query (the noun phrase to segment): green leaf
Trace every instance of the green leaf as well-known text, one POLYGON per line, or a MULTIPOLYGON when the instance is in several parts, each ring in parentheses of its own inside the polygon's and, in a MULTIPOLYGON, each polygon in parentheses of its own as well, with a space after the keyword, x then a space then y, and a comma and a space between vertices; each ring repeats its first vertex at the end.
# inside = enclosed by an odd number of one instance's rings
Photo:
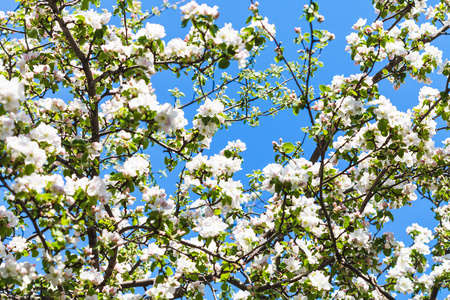
POLYGON ((263 37, 259 37, 255 39, 255 46, 259 46, 265 43, 266 41, 267 40, 263 37))
POLYGON ((343 227, 346 228, 349 226, 350 222, 350 218, 348 216, 344 216, 344 222, 343 227))
POLYGON ((349 95, 357 97, 358 95, 356 91, 352 90, 348 90, 348 93, 349 95))
POLYGON ((29 38, 37 38, 38 34, 38 31, 34 28, 33 28, 27 32, 29 38))
POLYGON ((230 158, 232 156, 232 152, 230 150, 226 150, 224 151, 224 155, 226 158, 230 158))
POLYGON ((165 272, 167 276, 169 276, 173 275, 173 271, 170 267, 166 267, 165 272))
POLYGON ((103 30, 101 29, 99 29, 95 31, 94 34, 96 38, 101 39, 103 38, 104 34, 103 30))
POLYGON ((375 145, 372 141, 368 141, 366 146, 368 146, 366 147, 370 150, 374 150, 375 149, 375 145))
POLYGON ((378 123, 378 125, 377 126, 383 136, 386 137, 388 134, 388 120, 386 119, 381 119, 378 123))
POLYGON ((197 262, 196 267, 199 271, 199 272, 204 273, 206 270, 206 266, 202 264, 198 263, 197 262))
POLYGON ((136 144, 132 143, 130 143, 129 146, 130 151, 135 152, 139 149, 138 148, 136 144))
POLYGON ((27 175, 31 175, 34 171, 35 168, 34 165, 28 164, 27 166, 26 164, 25 170, 25 174, 27 175))
POLYGON ((4 166, 8 165, 10 161, 10 157, 9 156, 4 156, 0 161, 0 163, 3 167, 4 166))
POLYGON ((156 282, 159 283, 159 284, 164 282, 164 276, 162 275, 160 275, 156 277, 156 282))
POLYGON ((90 1, 88 0, 82 0, 80 9, 83 10, 88 10, 89 8, 90 1))
POLYGON ((287 142, 289 143, 284 143, 282 147, 285 153, 290 153, 294 151, 295 150, 295 146, 291 143, 287 142))
POLYGON ((392 213, 390 211, 386 211, 385 213, 387 217, 390 217, 388 218, 392 221, 394 221, 394 217, 392 213))
POLYGON ((367 90, 363 89, 362 88, 359 92, 362 97, 367 98, 368 95, 367 90))
POLYGON ((138 38, 138 42, 142 45, 145 45, 146 44, 148 40, 147 40, 146 36, 141 36, 138 38))
POLYGON ((219 67, 220 69, 224 69, 228 68, 228 67, 230 64, 229 60, 227 58, 223 58, 219 60, 219 67))
POLYGON ((157 40, 156 41, 159 48, 160 53, 161 52, 164 52, 164 44, 162 40, 159 39, 157 40))

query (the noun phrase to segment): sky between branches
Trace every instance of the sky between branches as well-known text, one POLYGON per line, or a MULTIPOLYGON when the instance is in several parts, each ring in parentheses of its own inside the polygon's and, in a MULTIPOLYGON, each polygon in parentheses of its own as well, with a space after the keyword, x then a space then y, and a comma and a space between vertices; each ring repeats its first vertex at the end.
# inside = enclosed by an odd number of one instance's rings
MULTIPOLYGON (((210 148, 205 154, 210 155, 217 153, 226 146, 227 142, 239 139, 247 144, 247 149, 243 154, 243 170, 236 175, 245 185, 246 179, 245 175, 255 169, 261 169, 273 160, 272 142, 282 138, 286 142, 294 142, 304 139, 301 127, 307 125, 302 123, 302 115, 294 116, 291 111, 282 111, 276 118, 268 117, 261 119, 259 127, 255 128, 235 123, 226 131, 220 131, 214 138, 210 148)), ((334 75, 347 75, 359 73, 359 67, 354 65, 345 49, 346 43, 345 37, 353 31, 351 27, 360 18, 367 19, 369 25, 376 17, 370 0, 348 0, 344 1, 328 0, 319 1, 319 13, 325 16, 325 21, 316 28, 333 32, 336 37, 322 53, 320 60, 324 62, 324 67, 317 72, 312 84, 318 89, 319 84, 329 84, 334 75)), ((261 15, 268 17, 270 23, 276 24, 276 39, 282 42, 285 49, 284 55, 288 61, 297 60, 299 48, 291 42, 295 36, 294 27, 300 27, 305 31, 309 30, 304 19, 299 19, 302 13, 302 8, 306 1, 283 0, 261 0, 259 8, 261 15)), ((423 226, 434 228, 433 220, 428 203, 419 199, 409 208, 403 208, 395 213, 395 229, 388 223, 384 230, 394 232, 399 240, 410 241, 409 237, 405 234, 405 228, 418 221, 423 226)), ((218 1, 206 0, 197 3, 205 3, 210 6, 218 5, 220 14, 217 24, 221 27, 225 23, 232 23, 234 28, 238 30, 245 25, 245 20, 252 13, 247 9, 251 1, 237 0, 218 1)), ((175 75, 166 73, 155 74, 151 79, 160 103, 174 102, 167 90, 177 87, 186 94, 185 103, 193 98, 192 86, 188 77, 176 79, 175 75)), ((418 92, 423 85, 408 78, 407 83, 396 92, 388 81, 380 83, 380 93, 384 95, 401 110, 414 106, 417 102, 418 92)), ((165 10, 160 17, 152 17, 149 22, 162 24, 165 28, 167 35, 164 39, 166 42, 175 37, 183 38, 189 29, 181 29, 181 13, 177 10, 165 10)), ((256 67, 262 70, 274 63, 274 43, 269 43, 262 56, 258 57, 256 67)), ((178 172, 176 170, 158 182, 170 193, 174 190, 178 172)), ((164 165, 157 153, 153 153, 150 149, 151 162, 155 169, 163 169, 164 165)), ((18 6, 14 0, 2 0, 0 10, 13 10, 18 6)), ((446 57, 450 48, 449 42, 444 39, 436 44, 446 57)), ((156 5, 160 2, 142 0, 143 10, 151 10, 151 4, 156 5)), ((314 143, 305 142, 305 157, 309 158, 314 143)), ((110 10, 115 1, 103 0, 101 6, 110 10)), ((437 79, 432 85, 440 90, 444 85, 443 76, 440 83, 437 79)), ((232 73, 238 69, 235 61, 227 72, 232 73)), ((431 5, 436 1, 429 1, 431 5)), ((432 75, 433 80, 438 78, 432 75)))

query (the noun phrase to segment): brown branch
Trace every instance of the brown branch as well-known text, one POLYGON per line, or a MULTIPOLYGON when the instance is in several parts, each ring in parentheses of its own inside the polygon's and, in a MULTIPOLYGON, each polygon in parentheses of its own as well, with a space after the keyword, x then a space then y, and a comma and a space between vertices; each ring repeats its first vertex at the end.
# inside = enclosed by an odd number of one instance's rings
MULTIPOLYGON (((372 79, 374 85, 375 84, 379 82, 379 81, 383 79, 383 70, 385 70, 389 72, 401 62, 403 61, 403 57, 399 56, 397 56, 384 67, 375 74, 372 79)), ((450 25, 446 25, 446 26, 441 27, 435 35, 431 37, 427 38, 420 39, 419 42, 428 43, 434 40, 438 37, 444 34, 450 27, 450 25)))
POLYGON ((207 93, 177 108, 182 109, 190 105, 207 97, 211 94, 218 90, 219 90, 230 83, 235 81, 240 77, 238 76, 235 77, 219 86, 207 93))
POLYGON ((389 293, 384 290, 377 284, 375 280, 371 280, 370 278, 366 276, 359 270, 352 265, 345 262, 343 265, 346 267, 359 277, 371 285, 382 294, 387 298, 390 300, 395 300, 395 298, 389 294, 389 293))
POLYGON ((81 174, 79 174, 77 169, 73 166, 66 160, 59 156, 56 156, 55 159, 58 163, 59 162, 66 167, 72 171, 72 173, 77 175, 78 178, 82 177, 81 176, 81 174))
POLYGON ((320 205, 326 220, 329 233, 330 233, 335 254, 338 262, 342 262, 342 257, 337 247, 337 243, 335 238, 330 216, 323 200, 323 180, 324 174, 323 176, 324 166, 324 151, 321 151, 321 159, 319 173, 320 182, 319 183, 319 190, 318 201, 320 205))
MULTIPOLYGON (((64 35, 72 50, 80 61, 87 80, 87 89, 90 100, 94 101, 94 107, 89 107, 90 111, 91 126, 92 132, 92 142, 99 142, 98 132, 99 132, 98 104, 95 98, 96 93, 95 84, 92 72, 89 64, 89 60, 81 50, 80 47, 69 30, 61 16, 61 12, 57 5, 57 0, 49 0, 48 4, 54 14, 54 16, 60 27, 64 35)), ((93 168, 92 175, 97 176, 99 171, 95 168, 93 168)))
POLYGON ((25 32, 10 28, 2 26, 0 26, 0 30, 4 30, 14 32, 12 33, 16 33, 25 34, 25 32))
MULTIPOLYGON (((398 56, 393 59, 384 67, 375 74, 372 78, 373 85, 377 83, 383 79, 383 70, 390 72, 399 64, 403 61, 403 57, 399 56, 398 56)), ((434 40, 438 37, 444 34, 450 27, 450 25, 446 25, 439 29, 437 33, 432 37, 426 38, 419 40, 420 41, 424 43, 428 43, 434 40)), ((317 162, 320 156, 320 152, 324 145, 320 144, 318 144, 313 152, 309 160, 313 163, 317 162)), ((326 146, 328 147, 329 141, 326 146)))
POLYGON ((437 297, 439 290, 439 285, 435 285, 433 288, 429 299, 432 300, 436 300, 437 298, 437 297))
POLYGON ((116 265, 118 253, 118 247, 114 247, 113 251, 114 251, 113 255, 108 261, 108 266, 104 274, 104 279, 102 283, 101 284, 102 286, 106 284, 108 280, 111 276, 116 265))
POLYGON ((376 187, 381 180, 382 177, 386 174, 389 169, 389 167, 383 168, 376 178, 374 182, 370 188, 359 210, 360 213, 364 212, 364 210, 366 206, 370 200, 373 195, 373 192, 376 187))
POLYGON ((180 150, 173 148, 172 148, 169 146, 150 136, 149 137, 150 140, 164 148, 165 148, 169 151, 173 152, 181 156, 183 159, 188 160, 190 159, 184 155, 180 150))
POLYGON ((109 70, 104 72, 93 80, 91 84, 95 86, 98 83, 103 79, 109 77, 113 75, 118 75, 116 74, 124 73, 131 70, 141 68, 143 67, 136 65, 134 66, 133 66, 126 68, 119 67, 118 69, 114 70, 109 70))
POLYGON ((16 198, 15 201, 16 201, 20 204, 22 211, 24 211, 27 215, 32 223, 37 235, 38 235, 42 243, 44 248, 47 253, 51 254, 51 252, 47 245, 45 238, 42 233, 36 221, 33 217, 30 212, 27 208, 25 203, 23 201, 16 198))
MULTIPOLYGON (((267 290, 276 289, 281 287, 284 285, 295 282, 309 275, 312 271, 307 271, 288 279, 282 280, 274 284, 269 284, 262 286, 258 287, 255 292, 262 292, 267 290)), ((331 263, 335 261, 334 257, 324 260, 316 269, 315 267, 314 271, 322 270, 323 269, 331 263)))
POLYGON ((92 250, 93 256, 94 254, 94 268, 97 268, 95 269, 100 270, 99 256, 99 252, 97 248, 97 236, 96 229, 94 225, 92 225, 88 227, 87 232, 89 242, 89 246, 92 250))
POLYGON ((157 281, 153 278, 148 278, 150 279, 142 279, 130 281, 127 281, 120 283, 119 284, 122 289, 124 289, 136 287, 146 287, 150 285, 155 285, 153 284, 157 281))

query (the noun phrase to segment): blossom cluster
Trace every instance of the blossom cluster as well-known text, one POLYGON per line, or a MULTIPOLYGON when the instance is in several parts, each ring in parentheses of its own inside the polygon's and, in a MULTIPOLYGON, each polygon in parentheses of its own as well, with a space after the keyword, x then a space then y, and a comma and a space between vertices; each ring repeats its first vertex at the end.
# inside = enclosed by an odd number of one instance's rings
POLYGON ((0 184, 5 197, 0 210, 0 298, 117 299, 170 299, 174 298, 203 299, 211 293, 222 299, 286 298, 295 299, 394 299, 397 292, 418 300, 431 298, 447 286, 450 276, 450 223, 449 192, 450 138, 436 144, 450 121, 449 88, 421 87, 409 110, 401 111, 392 95, 388 98, 380 81, 389 80, 398 90, 409 75, 420 83, 431 84, 430 73, 448 77, 450 65, 434 41, 448 35, 450 11, 446 1, 428 7, 425 0, 409 1, 376 0, 374 5, 377 16, 373 23, 358 19, 347 37, 347 50, 362 73, 336 77, 328 84, 316 86, 316 73, 323 65, 318 56, 335 36, 327 31, 313 28, 326 20, 315 1, 302 7, 307 27, 295 27, 298 61, 289 63, 274 26, 262 13, 265 6, 253 1, 245 26, 238 28, 227 21, 218 26, 219 9, 192 1, 180 6, 182 28, 188 26, 184 36, 170 37, 168 28, 149 19, 176 5, 164 0, 162 6, 143 13, 141 1, 119 1, 112 11, 92 7, 99 1, 22 1, 16 11, 0 14, 0 184), (215 154, 213 140, 216 133, 239 121, 253 126, 284 109, 291 109, 304 123, 305 139, 291 142, 273 142, 274 161, 244 177, 247 144, 240 140, 231 141, 215 154), (430 200, 437 223, 433 230, 414 222, 405 229, 413 242, 408 246, 384 227, 395 218, 392 210, 430 200), (183 85, 169 89, 172 99, 153 87, 163 71, 193 84, 191 100, 186 100, 183 85), (265 70, 259 70, 255 59, 268 42, 274 42, 275 63, 265 70), (237 76, 225 72, 218 76, 218 69, 227 69, 234 62, 237 76), (229 88, 237 83, 237 98, 229 88))

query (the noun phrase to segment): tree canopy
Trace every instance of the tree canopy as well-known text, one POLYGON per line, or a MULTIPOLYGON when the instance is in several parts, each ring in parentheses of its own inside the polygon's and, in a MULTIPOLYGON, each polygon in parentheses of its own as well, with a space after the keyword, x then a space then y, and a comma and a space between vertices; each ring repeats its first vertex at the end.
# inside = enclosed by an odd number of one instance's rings
POLYGON ((449 171, 450 157, 449 118, 450 64, 436 44, 447 38, 450 22, 450 0, 374 0, 372 20, 360 19, 348 30, 346 50, 361 72, 349 76, 335 75, 331 82, 318 82, 314 76, 324 66, 319 57, 336 35, 322 28, 327 26, 318 2, 304 1, 298 28, 292 28, 298 59, 288 61, 283 42, 277 38, 276 26, 262 13, 264 4, 250 0, 244 27, 235 29, 231 23, 219 26, 219 7, 194 2, 162 3, 149 12, 142 9, 140 1, 118 0, 112 8, 97 0, 19 0, 16 11, 0 12, 0 184, 4 198, 0 205, 0 298, 11 299, 313 299, 395 299, 401 293, 413 299, 436 299, 450 292, 450 192, 449 171), (272 159, 261 163, 261 169, 247 170, 245 180, 240 176, 246 144, 237 138, 217 153, 207 153, 217 132, 237 122, 255 127, 284 110, 305 122, 297 141, 274 141, 272 159), (437 226, 428 229, 420 220, 413 220, 406 230, 412 242, 401 240, 384 228, 387 222, 395 223, 393 211, 409 205, 414 201, 429 201, 437 226), (421 88, 416 100, 409 100, 405 112, 383 94, 380 84, 386 81, 396 89, 409 87, 411 77, 421 88), (180 12, 180 26, 187 34, 167 39, 165 28, 156 17, 172 8, 180 12), (170 100, 159 96, 153 78, 165 73, 190 82, 189 88, 174 81, 170 100), (259 55, 272 55, 270 67, 258 65, 259 55), (443 77, 444 86, 433 85, 430 75, 443 77), (176 179, 163 187, 161 175, 176 179), (163 162, 164 171, 153 167, 163 162))

